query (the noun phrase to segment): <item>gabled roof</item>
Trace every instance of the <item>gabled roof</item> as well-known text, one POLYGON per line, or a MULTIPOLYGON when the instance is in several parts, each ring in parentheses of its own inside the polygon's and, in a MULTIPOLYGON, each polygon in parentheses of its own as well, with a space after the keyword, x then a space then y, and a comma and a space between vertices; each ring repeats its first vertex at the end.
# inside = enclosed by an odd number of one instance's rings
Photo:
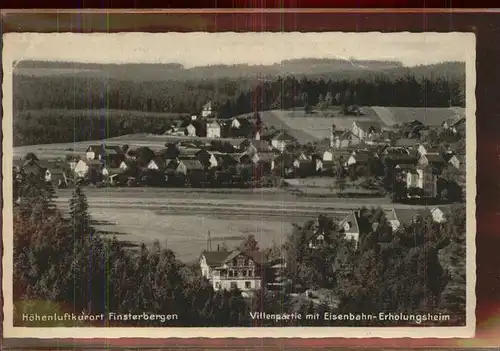
POLYGON ((346 223, 349 223, 349 230, 345 231, 345 233, 359 233, 359 227, 356 215, 354 211, 352 211, 342 220, 341 220, 339 224, 342 229, 346 223))
POLYGON ((231 253, 230 251, 203 251, 202 254, 205 258, 208 266, 213 267, 220 266, 231 253))
POLYGON ((161 157, 157 156, 155 156, 150 162, 150 163, 153 162, 156 164, 159 169, 162 169, 166 167, 167 163, 165 159, 161 157))

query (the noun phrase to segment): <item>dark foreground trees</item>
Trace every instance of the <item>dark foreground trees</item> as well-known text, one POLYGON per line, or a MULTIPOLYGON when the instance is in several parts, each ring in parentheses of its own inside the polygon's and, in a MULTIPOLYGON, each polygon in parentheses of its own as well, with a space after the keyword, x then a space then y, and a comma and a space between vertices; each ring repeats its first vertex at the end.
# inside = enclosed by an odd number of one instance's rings
MULTIPOLYGON (((258 291, 252 299, 244 299, 238 290, 216 293, 201 275, 197 265, 190 266, 178 261, 171 250, 157 243, 149 247, 142 245, 133 250, 114 238, 109 240, 92 226, 86 198, 81 189, 76 188, 70 204, 69 217, 53 207, 53 192, 47 190, 45 184, 26 177, 17 186, 21 199, 14 207, 14 315, 15 325, 22 325, 22 313, 89 313, 176 314, 179 318, 162 323, 157 321, 57 322, 50 325, 145 326, 228 326, 333 325, 332 321, 318 320, 292 321, 287 323, 252 319, 249 312, 284 313, 321 313, 328 312, 355 313, 400 312, 417 313, 438 312, 452 315, 451 324, 458 325, 464 323, 466 298, 465 293, 465 209, 458 206, 443 225, 433 222, 430 216, 418 219, 412 224, 394 232, 381 209, 362 209, 359 222, 361 235, 358 247, 344 239, 342 230, 331 219, 321 216, 316 223, 311 222, 296 228, 283 249, 275 248, 279 255, 286 257, 288 278, 310 289, 331 295, 329 299, 291 295, 283 292, 258 291), (314 231, 324 233, 324 245, 312 250, 307 246, 314 231)), ((247 249, 256 249, 258 243, 250 236, 243 245, 247 249)), ((335 325, 347 325, 338 320, 335 325)))

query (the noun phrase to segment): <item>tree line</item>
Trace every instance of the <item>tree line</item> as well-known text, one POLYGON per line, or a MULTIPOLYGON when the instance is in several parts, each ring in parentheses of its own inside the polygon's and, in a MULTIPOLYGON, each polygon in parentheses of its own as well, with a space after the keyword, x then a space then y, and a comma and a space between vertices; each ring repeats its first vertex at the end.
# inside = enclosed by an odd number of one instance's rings
MULTIPOLYGON (((285 274, 292 282, 314 290, 320 288, 327 289, 333 293, 337 302, 336 307, 324 301, 319 304, 310 299, 297 298, 284 291, 276 293, 261 289, 250 299, 243 298, 239 290, 215 292, 208 281, 202 277, 197 264, 190 265, 179 261, 168 247, 157 242, 149 247, 143 244, 134 250, 115 238, 110 238, 97 231, 90 216, 86 196, 81 188, 76 188, 70 201, 68 214, 64 215, 54 204, 54 188, 39 179, 27 176, 15 183, 13 275, 14 281, 15 325, 20 325, 22 313, 39 312, 48 303, 59 312, 116 313, 141 313, 178 314, 179 319, 168 324, 180 326, 243 326, 276 325, 276 322, 251 320, 249 312, 284 313, 319 313, 327 311, 347 312, 438 312, 451 314, 453 325, 463 324, 465 315, 465 210, 462 206, 454 210, 445 223, 437 224, 428 215, 394 232, 381 209, 361 209, 359 216, 360 236, 359 247, 344 239, 343 233, 331 219, 323 216, 295 228, 283 246, 275 246, 266 251, 269 258, 285 257, 287 264, 285 274), (326 244, 314 250, 309 249, 308 242, 312 233, 324 233, 326 244)), ((111 320, 110 326, 158 325, 153 321, 120 322, 111 320)), ((258 243, 250 236, 241 249, 258 249, 258 243)), ((312 325, 331 324, 328 320, 293 322, 312 325)))

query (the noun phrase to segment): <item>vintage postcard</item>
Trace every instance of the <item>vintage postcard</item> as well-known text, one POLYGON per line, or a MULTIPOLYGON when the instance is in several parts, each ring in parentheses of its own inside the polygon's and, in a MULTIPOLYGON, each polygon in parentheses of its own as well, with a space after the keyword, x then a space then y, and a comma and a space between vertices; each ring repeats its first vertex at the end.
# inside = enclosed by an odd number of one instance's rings
POLYGON ((299 33, 94 33, 19 33, 3 35, 3 246, 4 338, 115 337, 247 338, 416 337, 473 337, 475 325, 475 201, 476 191, 475 70, 475 36, 471 33, 299 33))

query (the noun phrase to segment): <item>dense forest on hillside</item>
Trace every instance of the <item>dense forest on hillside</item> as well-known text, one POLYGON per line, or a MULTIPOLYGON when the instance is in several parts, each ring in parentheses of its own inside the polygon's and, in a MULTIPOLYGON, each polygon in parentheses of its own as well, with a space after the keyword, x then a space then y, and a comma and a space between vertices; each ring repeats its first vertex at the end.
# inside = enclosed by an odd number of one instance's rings
POLYGON ((450 64, 449 69, 444 69, 437 73, 435 67, 416 67, 413 73, 404 68, 397 75, 379 71, 359 73, 347 78, 348 73, 338 73, 337 77, 326 75, 310 77, 297 77, 289 75, 270 79, 248 78, 228 78, 214 79, 151 81, 126 81, 102 77, 58 75, 37 77, 25 75, 14 75, 14 112, 15 116, 14 145, 21 145, 88 140, 89 136, 102 135, 104 127, 108 137, 134 132, 145 132, 158 133, 163 122, 165 131, 170 122, 161 121, 161 117, 143 119, 144 124, 136 123, 137 117, 124 116, 112 121, 107 116, 107 110, 119 110, 170 113, 199 113, 204 103, 212 100, 220 118, 228 118, 241 114, 262 110, 315 106, 327 95, 337 97, 338 104, 347 102, 352 105, 369 106, 445 107, 465 105, 465 73, 457 68, 459 64, 450 64), (32 111, 43 110, 69 110, 74 112, 52 116, 51 122, 32 111), (101 115, 89 114, 87 110, 102 110, 101 115))

